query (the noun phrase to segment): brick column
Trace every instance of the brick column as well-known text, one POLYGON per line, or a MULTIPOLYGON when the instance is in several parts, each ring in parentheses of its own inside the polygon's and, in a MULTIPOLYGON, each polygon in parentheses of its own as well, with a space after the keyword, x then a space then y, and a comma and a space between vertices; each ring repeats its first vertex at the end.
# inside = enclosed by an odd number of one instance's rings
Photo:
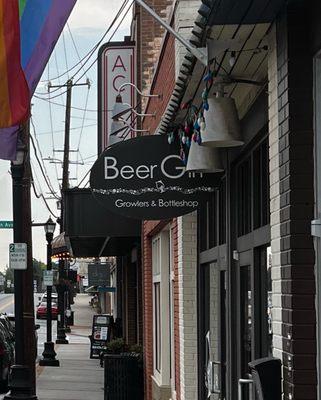
MULTIPOLYGON (((197 212, 177 218, 178 242, 178 260, 179 304, 179 329, 180 384, 180 400, 193 400, 197 398, 198 379, 197 370, 197 268, 197 212)), ((179 350, 175 348, 176 353, 179 350)))
POLYGON ((279 195, 279 210, 280 226, 276 228, 278 222, 272 223, 272 241, 275 250, 279 248, 280 254, 273 260, 279 262, 280 281, 274 283, 273 290, 282 293, 280 297, 275 294, 274 299, 282 312, 273 312, 282 318, 281 330, 278 329, 274 344, 282 350, 284 389, 284 399, 307 400, 316 398, 316 369, 315 306, 314 250, 312 238, 310 234, 310 226, 313 215, 314 196, 313 185, 313 73, 312 58, 309 53, 309 17, 306 11, 309 5, 304 0, 291 3, 277 22, 277 65, 278 87, 278 125, 279 179, 278 187, 279 195), (277 243, 276 235, 279 229, 280 236, 277 243), (282 339, 282 343, 278 340, 278 335, 282 339))

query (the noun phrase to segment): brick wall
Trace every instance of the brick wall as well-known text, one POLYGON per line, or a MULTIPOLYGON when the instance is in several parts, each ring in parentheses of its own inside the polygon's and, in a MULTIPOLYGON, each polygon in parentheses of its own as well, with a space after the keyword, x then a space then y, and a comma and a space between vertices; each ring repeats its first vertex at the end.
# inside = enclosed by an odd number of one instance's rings
POLYGON ((179 255, 178 232, 178 223, 177 219, 174 219, 171 225, 171 229, 172 231, 171 236, 173 241, 174 271, 174 335, 175 367, 175 386, 176 398, 172 400, 181 400, 181 389, 180 366, 180 325, 179 321, 180 309, 180 300, 179 277, 179 255))
POLYGON ((269 136, 270 180, 270 205, 271 241, 272 263, 271 277, 272 279, 272 297, 273 345, 273 355, 278 358, 282 359, 282 352, 283 348, 282 337, 282 307, 281 284, 281 265, 280 246, 281 240, 280 225, 280 180, 279 157, 279 136, 278 113, 278 83, 277 60, 276 35, 276 30, 274 26, 270 35, 269 48, 268 72, 269 84, 268 90, 269 92, 269 136))
MULTIPOLYGON (((190 39, 192 30, 194 26, 195 19, 198 14, 198 10, 201 4, 200 0, 178 0, 177 7, 175 13, 175 31, 182 35, 186 40, 190 39)), ((175 74, 176 78, 177 78, 181 65, 183 59, 188 50, 179 42, 175 40, 175 65, 176 63, 175 74)))
POLYGON ((154 80, 152 94, 161 94, 162 98, 150 98, 146 104, 145 113, 156 114, 156 118, 146 117, 143 121, 143 125, 144 129, 149 129, 151 134, 153 134, 158 126, 167 106, 172 94, 175 84, 175 46, 174 37, 171 35, 166 35, 163 46, 154 80))
MULTIPOLYGON (((143 228, 142 246, 143 256, 142 255, 143 262, 143 326, 144 362, 145 400, 152 400, 152 381, 151 377, 153 374, 153 317, 152 278, 152 237, 158 234, 170 221, 143 221, 143 228)), ((175 218, 171 223, 171 234, 173 242, 174 272, 174 338, 175 380, 176 400, 180 400, 181 381, 180 368, 180 352, 179 354, 180 342, 179 311, 179 298, 178 245, 178 241, 177 237, 178 233, 177 221, 175 218)))
POLYGON ((180 366, 180 387, 181 391, 179 399, 184 400, 195 400, 197 397, 197 214, 193 213, 177 219, 178 241, 178 271, 179 305, 179 340, 180 344, 179 348, 180 366))
POLYGON ((270 94, 270 125, 271 131, 270 150, 271 160, 270 165, 272 174, 274 163, 279 165, 279 175, 271 175, 275 182, 271 182, 271 199, 273 219, 272 230, 274 281, 273 285, 275 309, 273 313, 275 332, 274 338, 275 354, 283 357, 284 400, 316 399, 316 365, 315 308, 314 304, 315 298, 314 255, 313 243, 310 233, 314 202, 313 179, 313 66, 307 43, 309 43, 307 6, 306 2, 299 1, 289 4, 286 11, 277 22, 277 94, 278 122, 273 117, 275 107, 270 94), (277 129, 278 133, 277 143, 273 144, 274 124, 278 125, 277 129))
MULTIPOLYGON (((153 76, 155 61, 156 63, 160 49, 164 32, 164 30, 155 19, 152 18, 145 10, 141 9, 140 30, 141 67, 142 71, 141 82, 141 86, 143 91, 148 93, 149 91, 153 76)), ((166 20, 169 14, 170 7, 174 0, 146 0, 146 3, 161 17, 166 20)))

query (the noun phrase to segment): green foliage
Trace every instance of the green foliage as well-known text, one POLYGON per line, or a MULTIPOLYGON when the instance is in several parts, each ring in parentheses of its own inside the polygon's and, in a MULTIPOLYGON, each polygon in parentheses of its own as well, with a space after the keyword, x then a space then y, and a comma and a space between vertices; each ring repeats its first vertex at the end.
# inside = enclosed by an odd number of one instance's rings
POLYGON ((128 348, 123 338, 116 338, 107 343, 106 349, 108 354, 119 354, 128 351, 128 348))
POLYGON ((107 343, 107 353, 111 354, 132 353, 142 354, 143 353, 142 346, 138 345, 139 344, 130 345, 126 344, 123 338, 116 338, 107 343))
POLYGON ((46 264, 39 260, 39 261, 33 258, 33 279, 37 281, 37 287, 40 288, 42 287, 43 277, 43 271, 46 270, 46 264))
POLYGON ((15 283, 14 282, 14 271, 9 268, 7 264, 6 266, 6 269, 4 273, 5 279, 5 285, 4 289, 6 293, 12 293, 13 291, 13 287, 8 287, 7 285, 7 281, 11 281, 11 284, 15 283))

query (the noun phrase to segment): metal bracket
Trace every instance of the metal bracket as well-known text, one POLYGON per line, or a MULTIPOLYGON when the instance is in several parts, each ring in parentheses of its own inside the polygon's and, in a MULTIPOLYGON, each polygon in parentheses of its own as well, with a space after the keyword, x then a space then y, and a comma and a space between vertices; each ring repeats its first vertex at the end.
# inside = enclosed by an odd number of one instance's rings
POLYGON ((320 219, 316 219, 311 221, 311 234, 312 236, 321 238, 321 221, 320 219))
POLYGON ((238 400, 242 400, 243 399, 242 390, 242 385, 246 384, 249 385, 253 385, 253 380, 251 379, 239 379, 238 382, 238 400))
POLYGON ((191 54, 197 58, 200 62, 206 66, 210 65, 209 64, 216 56, 229 49, 235 51, 239 50, 240 46, 240 41, 236 39, 221 40, 207 39, 207 48, 198 48, 194 46, 187 40, 183 36, 178 33, 166 22, 151 8, 142 0, 134 0, 149 13, 152 17, 178 40, 185 48, 189 50, 191 54))

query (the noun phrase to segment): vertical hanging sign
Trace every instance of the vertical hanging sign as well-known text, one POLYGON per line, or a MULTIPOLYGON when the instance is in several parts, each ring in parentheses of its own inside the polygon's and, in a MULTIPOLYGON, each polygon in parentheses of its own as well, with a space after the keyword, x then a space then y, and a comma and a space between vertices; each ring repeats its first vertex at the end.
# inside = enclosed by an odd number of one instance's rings
MULTIPOLYGON (((119 87, 125 83, 131 83, 135 84, 136 79, 135 62, 135 49, 134 42, 126 40, 122 42, 110 42, 100 47, 98 57, 98 154, 104 151, 108 144, 108 137, 112 121, 112 110, 114 106, 119 87)), ((121 89, 121 94, 123 102, 135 106, 136 102, 136 94, 135 90, 132 86, 128 85, 121 89)), ((122 116, 125 120, 130 117, 129 113, 122 116)), ((128 121, 134 125, 134 119, 128 121)))

